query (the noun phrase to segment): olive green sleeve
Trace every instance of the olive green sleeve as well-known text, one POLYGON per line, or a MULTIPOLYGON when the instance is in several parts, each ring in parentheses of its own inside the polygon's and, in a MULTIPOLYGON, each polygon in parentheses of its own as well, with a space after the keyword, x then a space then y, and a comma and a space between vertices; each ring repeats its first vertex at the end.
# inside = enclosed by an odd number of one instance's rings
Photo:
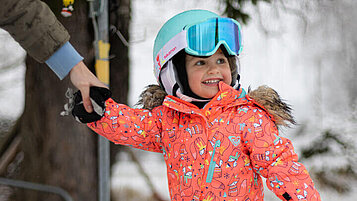
POLYGON ((48 6, 43 2, 39 0, 0 0, 0 27, 9 32, 12 36, 27 52, 31 56, 40 62, 44 62, 57 50, 68 41, 70 37, 67 31, 57 19, 48 6))

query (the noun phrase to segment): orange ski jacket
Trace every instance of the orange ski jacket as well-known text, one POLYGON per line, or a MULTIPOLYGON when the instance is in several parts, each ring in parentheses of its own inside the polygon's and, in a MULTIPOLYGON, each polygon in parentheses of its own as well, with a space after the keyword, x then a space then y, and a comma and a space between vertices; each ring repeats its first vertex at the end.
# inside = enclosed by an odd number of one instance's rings
POLYGON ((278 130, 272 118, 262 107, 257 105, 242 89, 238 91, 220 81, 219 87, 220 91, 204 108, 200 109, 194 105, 172 96, 166 96, 163 104, 151 110, 139 109, 133 109, 125 105, 116 103, 111 99, 106 100, 106 109, 104 117, 99 121, 88 124, 91 129, 115 143, 150 151, 162 153, 166 163, 169 189, 171 200, 181 200, 227 201, 232 200, 255 201, 264 199, 263 188, 261 176, 267 178, 267 186, 282 200, 301 200, 318 201, 320 197, 305 167, 299 162, 290 140, 279 136, 278 130))

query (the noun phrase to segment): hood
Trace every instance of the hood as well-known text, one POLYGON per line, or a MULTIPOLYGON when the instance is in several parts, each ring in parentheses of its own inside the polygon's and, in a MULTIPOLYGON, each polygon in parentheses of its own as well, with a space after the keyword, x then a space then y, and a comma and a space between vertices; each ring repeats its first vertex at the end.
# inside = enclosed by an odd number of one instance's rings
POLYGON ((168 94, 158 85, 152 84, 153 85, 148 85, 142 93, 140 94, 138 104, 137 102, 136 106, 140 106, 141 108, 151 110, 156 107, 162 105, 163 102, 165 98, 168 94))
POLYGON ((276 125, 279 126, 285 126, 289 127, 289 123, 292 124, 296 124, 296 122, 292 114, 292 109, 289 104, 288 104, 282 100, 277 92, 273 89, 267 86, 263 85, 254 90, 248 89, 248 93, 247 95, 253 99, 257 104, 258 105, 264 108, 274 119, 276 125))
MULTIPOLYGON (((281 99, 277 92, 273 89, 267 86, 261 86, 254 90, 248 89, 248 95, 252 99, 254 103, 266 110, 273 118, 277 126, 289 126, 289 124, 296 124, 296 123, 292 114, 292 110, 290 106, 281 99)), ((163 102, 167 94, 159 85, 148 85, 145 89, 140 95, 138 103, 135 105, 140 106, 144 109, 148 109, 151 110, 155 107, 162 105, 163 102)))

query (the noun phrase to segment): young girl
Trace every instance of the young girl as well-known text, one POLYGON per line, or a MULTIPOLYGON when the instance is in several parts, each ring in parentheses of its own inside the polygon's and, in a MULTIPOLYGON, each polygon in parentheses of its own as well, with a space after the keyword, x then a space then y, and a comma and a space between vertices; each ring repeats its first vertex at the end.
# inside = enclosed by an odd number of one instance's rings
MULTIPOLYGON (((169 189, 171 200, 205 200, 209 201, 238 200, 264 200, 263 189, 261 176, 267 178, 267 186, 282 200, 321 200, 305 167, 300 163, 290 140, 279 136, 277 125, 285 125, 285 120, 293 122, 289 107, 280 101, 279 96, 271 89, 263 87, 246 95, 245 91, 239 85, 238 56, 242 50, 240 26, 235 20, 221 17, 211 12, 203 10, 191 10, 176 15, 163 25, 156 38, 154 48, 154 72, 159 84, 150 86, 142 93, 140 102, 147 109, 134 109, 122 104, 115 103, 112 99, 104 96, 105 108, 104 116, 88 125, 91 129, 115 143, 126 145, 145 150, 162 153, 166 163, 169 189)), ((72 113, 83 122, 93 121, 83 109, 79 113, 81 105, 77 103, 72 113)))

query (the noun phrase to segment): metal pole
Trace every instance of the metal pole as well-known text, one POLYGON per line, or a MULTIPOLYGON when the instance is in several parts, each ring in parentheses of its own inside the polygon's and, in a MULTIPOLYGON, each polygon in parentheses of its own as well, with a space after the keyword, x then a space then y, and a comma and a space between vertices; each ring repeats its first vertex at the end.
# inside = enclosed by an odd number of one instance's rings
MULTIPOLYGON (((102 81, 109 86, 109 33, 108 6, 108 0, 100 0, 100 8, 97 13, 98 31, 98 42, 97 46, 99 51, 97 56, 96 63, 96 70, 98 78, 102 81)), ((105 138, 99 135, 98 136, 98 159, 99 191, 99 201, 110 201, 110 148, 109 141, 105 138)))
MULTIPOLYGON (((90 16, 92 19, 95 39, 94 41, 96 64, 95 62, 95 67, 97 78, 109 87, 109 51, 110 47, 109 40, 109 32, 108 27, 109 23, 108 12, 109 7, 108 4, 108 0, 86 0, 89 2, 90 12, 90 16), (95 19, 97 15, 97 20, 95 19)), ((102 136, 98 135, 98 178, 99 182, 98 191, 98 201, 110 201, 110 150, 109 141, 102 136)))
POLYGON ((98 134, 99 142, 99 149, 98 147, 99 155, 99 201, 110 201, 110 161, 109 157, 110 153, 109 141, 105 138, 99 135, 98 134))

